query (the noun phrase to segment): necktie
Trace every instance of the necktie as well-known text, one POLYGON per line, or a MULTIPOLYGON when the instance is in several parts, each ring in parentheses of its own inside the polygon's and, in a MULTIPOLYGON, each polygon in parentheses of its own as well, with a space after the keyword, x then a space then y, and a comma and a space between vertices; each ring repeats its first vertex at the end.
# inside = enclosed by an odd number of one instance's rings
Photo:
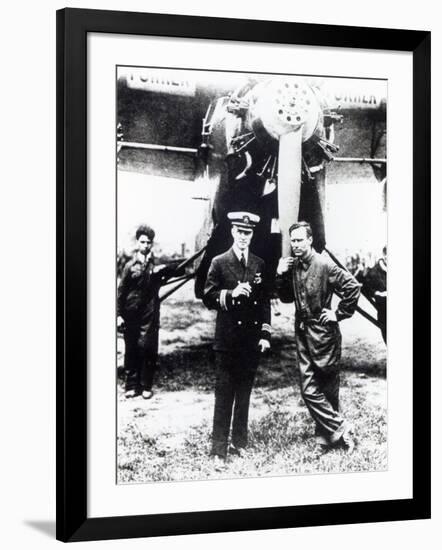
POLYGON ((244 254, 241 254, 240 263, 244 271, 246 268, 246 262, 244 254))

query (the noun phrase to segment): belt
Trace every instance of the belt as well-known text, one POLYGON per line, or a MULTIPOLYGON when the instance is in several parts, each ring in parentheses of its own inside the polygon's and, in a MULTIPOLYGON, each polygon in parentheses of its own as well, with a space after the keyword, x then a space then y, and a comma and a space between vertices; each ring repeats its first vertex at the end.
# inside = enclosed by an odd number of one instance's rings
POLYGON ((300 330, 304 330, 305 326, 311 324, 320 322, 319 321, 319 317, 315 317, 311 316, 312 317, 309 317, 301 319, 298 317, 296 318, 296 322, 299 326, 300 330))

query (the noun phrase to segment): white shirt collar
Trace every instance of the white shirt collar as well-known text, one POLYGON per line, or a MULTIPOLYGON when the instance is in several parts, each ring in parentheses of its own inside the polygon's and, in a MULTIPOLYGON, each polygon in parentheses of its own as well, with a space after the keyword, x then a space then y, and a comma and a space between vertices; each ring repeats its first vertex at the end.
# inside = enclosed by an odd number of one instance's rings
POLYGON ((152 256, 152 252, 151 250, 147 256, 145 256, 138 251, 137 250, 136 256, 137 260, 141 263, 143 264, 149 262, 152 256))
POLYGON ((247 248, 242 251, 237 247, 234 245, 232 246, 233 250, 239 261, 240 261, 242 255, 244 255, 246 263, 247 265, 248 263, 248 258, 249 252, 248 248, 247 248))

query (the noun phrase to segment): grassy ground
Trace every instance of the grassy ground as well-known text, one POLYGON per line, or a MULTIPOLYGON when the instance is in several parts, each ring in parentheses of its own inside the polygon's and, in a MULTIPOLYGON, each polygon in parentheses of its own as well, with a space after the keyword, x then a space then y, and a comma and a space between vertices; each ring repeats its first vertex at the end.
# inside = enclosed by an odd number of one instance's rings
MULTIPOLYGON (((215 314, 191 299, 185 290, 174 299, 167 300, 162 307, 162 322, 160 336, 160 362, 155 385, 156 394, 149 402, 139 398, 126 401, 121 380, 118 387, 118 478, 120 483, 268 476, 332 472, 387 470, 386 353, 380 334, 359 316, 342 323, 343 351, 341 386, 341 404, 344 415, 354 424, 357 443, 355 451, 350 455, 337 448, 321 456, 316 456, 313 435, 314 424, 300 396, 296 371, 293 360, 294 348, 292 333, 292 306, 281 306, 281 315, 273 317, 274 333, 271 353, 261 361, 252 395, 250 411, 250 445, 245 457, 229 457, 223 470, 217 472, 208 457, 213 409, 214 363, 211 347, 215 314)), ((122 348, 117 361, 122 364, 122 348)))

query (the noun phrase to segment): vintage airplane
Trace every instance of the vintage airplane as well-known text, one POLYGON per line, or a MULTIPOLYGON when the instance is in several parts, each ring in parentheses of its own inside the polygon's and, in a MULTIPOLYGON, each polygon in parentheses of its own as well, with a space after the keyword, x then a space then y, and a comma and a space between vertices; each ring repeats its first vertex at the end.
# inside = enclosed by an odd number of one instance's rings
MULTIPOLYGON (((337 264, 343 265, 327 247, 325 220, 325 186, 327 170, 331 163, 352 163, 370 166, 377 180, 386 183, 386 108, 385 83, 341 79, 293 76, 248 75, 233 89, 217 98, 212 91, 206 98, 200 91, 198 99, 200 106, 206 100, 207 109, 202 119, 202 129, 197 147, 183 147, 135 142, 124 140, 124 128, 119 127, 118 153, 125 148, 153 150, 192 156, 196 165, 194 177, 208 192, 197 198, 207 201, 206 216, 198 235, 195 254, 179 263, 166 284, 171 285, 164 298, 195 276, 195 296, 201 298, 210 260, 229 246, 231 234, 226 212, 244 210, 256 213, 262 218, 251 246, 254 252, 265 259, 270 275, 274 273, 279 256, 290 254, 288 228, 297 218, 309 221, 313 228, 315 249, 321 252, 325 249, 337 264), (337 155, 342 145, 344 150, 353 152, 351 156, 337 155), (182 270, 192 265, 194 269, 184 275, 182 270)), ((161 87, 161 79, 150 78, 138 68, 124 76, 126 86, 140 90, 161 87)), ((177 88, 176 95, 188 95, 189 81, 183 80, 186 85, 177 88)), ((372 323, 379 325, 373 316, 359 308, 359 312, 372 323)), ((174 79, 165 79, 165 85, 173 89, 174 79)))

